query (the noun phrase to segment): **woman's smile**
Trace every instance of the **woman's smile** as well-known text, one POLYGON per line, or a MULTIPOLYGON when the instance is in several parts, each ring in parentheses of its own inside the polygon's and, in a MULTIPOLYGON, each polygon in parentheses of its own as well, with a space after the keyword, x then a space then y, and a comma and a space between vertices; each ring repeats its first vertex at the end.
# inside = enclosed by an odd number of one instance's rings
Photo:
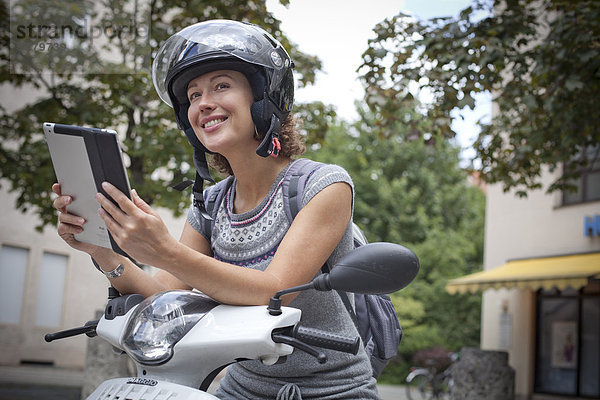
POLYGON ((204 122, 201 126, 206 129, 212 127, 225 121, 228 118, 214 118, 216 119, 211 119, 207 122, 204 122))
POLYGON ((206 133, 211 133, 217 130, 222 126, 224 122, 228 120, 228 117, 224 116, 213 116, 209 117, 206 117, 202 119, 200 125, 206 133))

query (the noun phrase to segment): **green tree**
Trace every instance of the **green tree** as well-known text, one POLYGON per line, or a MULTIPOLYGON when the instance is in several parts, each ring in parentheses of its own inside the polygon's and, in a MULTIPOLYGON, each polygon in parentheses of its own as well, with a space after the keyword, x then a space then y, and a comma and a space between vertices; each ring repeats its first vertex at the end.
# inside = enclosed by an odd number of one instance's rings
POLYGON ((426 21, 415 20, 402 13, 383 21, 374 28, 376 35, 363 55, 362 75, 369 88, 366 99, 383 126, 394 122, 394 105, 401 101, 409 105, 414 96, 425 93, 433 98, 421 118, 432 122, 430 133, 438 136, 453 137, 450 113, 454 110, 474 106, 474 95, 484 92, 492 93, 498 109, 490 124, 481 124, 482 131, 475 143, 476 157, 480 160, 482 176, 488 183, 501 182, 505 190, 516 188, 519 195, 526 195, 526 190, 540 188, 540 172, 545 164, 553 170, 567 162, 563 174, 549 187, 549 191, 568 189, 581 168, 591 167, 595 160, 573 161, 584 148, 600 143, 600 118, 597 96, 600 88, 600 2, 592 0, 498 0, 490 1, 476 0, 456 18, 436 18, 426 21))
MULTIPOLYGON (((177 129, 171 109, 160 101, 154 90, 150 73, 152 54, 167 37, 183 27, 202 20, 225 18, 252 22, 264 27, 288 49, 296 65, 296 78, 300 87, 314 82, 316 71, 322 67, 319 59, 299 51, 280 29, 280 22, 267 10, 265 1, 219 0, 106 1, 75 0, 58 2, 43 0, 21 0, 11 5, 10 20, 6 2, 2 2, 0 14, 1 22, 0 83, 27 88, 40 95, 17 111, 0 109, 0 183, 17 194, 16 208, 25 211, 31 208, 40 216, 41 227, 56 221, 56 214, 51 207, 50 186, 55 179, 50 157, 41 132, 42 123, 47 121, 118 129, 121 135, 131 183, 144 199, 156 206, 168 207, 178 214, 189 206, 189 197, 173 190, 169 184, 194 177, 191 149, 184 135, 177 129), (105 28, 102 43, 93 34, 95 28, 105 28), (130 29, 119 34, 118 28, 130 29), (62 27, 72 29, 66 34, 62 27)), ((299 105, 298 110, 318 108, 328 112, 324 105, 299 105)), ((320 124, 317 117, 311 124, 320 124)), ((285 6, 289 0, 280 0, 285 6)))
POLYGON ((416 351, 440 345, 448 349, 457 350, 464 346, 477 346, 479 342, 480 318, 480 296, 471 294, 451 296, 443 289, 449 279, 481 269, 483 248, 484 196, 482 191, 468 183, 468 173, 459 166, 459 149, 450 140, 429 138, 425 140, 420 132, 427 132, 430 124, 423 119, 416 123, 418 105, 415 101, 409 108, 396 108, 394 116, 395 123, 386 131, 375 122, 376 116, 366 109, 361 111, 361 121, 351 126, 344 123, 337 124, 328 132, 322 147, 315 146, 311 151, 311 158, 341 165, 349 171, 355 186, 354 221, 362 228, 370 241, 386 241, 403 244, 414 251, 420 259, 421 268, 417 279, 405 289, 391 295, 405 333, 400 349, 401 357, 385 369, 383 380, 399 383, 406 375, 407 363, 416 351))

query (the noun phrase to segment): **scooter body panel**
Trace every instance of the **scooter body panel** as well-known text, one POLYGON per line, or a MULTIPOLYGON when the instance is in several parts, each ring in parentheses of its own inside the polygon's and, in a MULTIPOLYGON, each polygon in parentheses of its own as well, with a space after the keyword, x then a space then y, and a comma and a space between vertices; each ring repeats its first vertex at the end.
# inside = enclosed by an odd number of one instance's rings
POLYGON ((110 320, 106 319, 104 315, 101 318, 96 329, 97 335, 101 337, 118 349, 123 349, 122 342, 122 338, 126 325, 134 311, 136 310, 137 306, 129 310, 126 314, 110 320))
POLYGON ((278 328, 292 326, 300 320, 301 310, 282 306, 282 314, 278 316, 269 315, 266 306, 238 306, 220 305, 212 310, 189 331, 174 347, 174 354, 166 364, 155 366, 138 364, 138 376, 153 378, 198 388, 213 371, 240 360, 247 359, 259 360, 268 365, 274 364, 281 357, 291 354, 294 349, 289 345, 272 342, 271 332, 278 328))
POLYGON ((131 378, 116 378, 102 382, 86 400, 124 399, 147 400, 217 400, 217 397, 199 390, 170 382, 161 381, 145 378, 131 378))

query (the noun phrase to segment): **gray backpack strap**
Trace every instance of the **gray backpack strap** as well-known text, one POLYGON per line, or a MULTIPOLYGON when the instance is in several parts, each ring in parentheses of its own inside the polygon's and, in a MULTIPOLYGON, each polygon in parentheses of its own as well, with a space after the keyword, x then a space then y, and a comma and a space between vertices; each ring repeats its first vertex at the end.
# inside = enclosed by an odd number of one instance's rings
POLYGON ((206 189, 204 192, 205 205, 207 213, 211 216, 212 219, 202 218, 202 229, 204 236, 208 239, 210 245, 212 232, 214 227, 217 213, 220 205, 233 182, 233 176, 229 176, 229 177, 206 189))
POLYGON ((284 209, 290 221, 292 221, 298 213, 302 207, 302 200, 306 183, 313 173, 324 165, 323 163, 317 162, 307 159, 299 159, 294 161, 287 172, 282 184, 284 201, 284 209))

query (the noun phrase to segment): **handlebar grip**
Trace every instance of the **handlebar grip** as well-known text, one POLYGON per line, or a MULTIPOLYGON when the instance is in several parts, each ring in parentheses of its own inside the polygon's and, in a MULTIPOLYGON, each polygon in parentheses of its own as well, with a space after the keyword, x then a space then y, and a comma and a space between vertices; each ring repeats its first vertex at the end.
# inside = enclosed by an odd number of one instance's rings
POLYGON ((358 337, 352 338, 339 335, 313 328, 298 326, 294 327, 293 336, 302 342, 319 347, 349 353, 356 355, 360 345, 360 338, 358 337))
POLYGON ((98 319, 93 321, 89 321, 82 327, 74 328, 61 331, 53 333, 49 333, 44 336, 45 342, 51 342, 54 340, 66 338, 82 334, 85 334, 89 337, 96 337, 96 328, 98 324, 98 319))

